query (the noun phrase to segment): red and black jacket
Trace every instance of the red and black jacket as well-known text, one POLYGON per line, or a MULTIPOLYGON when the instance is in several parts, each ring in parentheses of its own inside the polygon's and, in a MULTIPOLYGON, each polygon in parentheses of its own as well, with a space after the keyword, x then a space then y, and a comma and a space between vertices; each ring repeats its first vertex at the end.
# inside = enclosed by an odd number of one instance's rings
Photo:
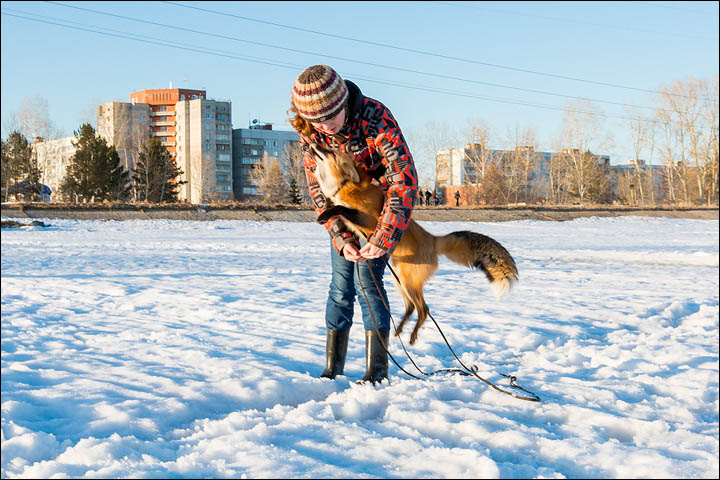
MULTIPOLYGON (((319 216, 328 206, 328 201, 322 192, 315 175, 316 165, 308 145, 314 142, 326 149, 353 154, 356 168, 364 170, 379 181, 381 188, 386 191, 386 200, 375 231, 367 241, 392 253, 409 223, 418 187, 418 178, 411 154, 398 125, 388 108, 376 100, 363 96, 359 88, 350 81, 345 81, 349 91, 346 122, 338 134, 327 134, 315 131, 308 137, 300 136, 304 154, 304 165, 309 189, 315 211, 319 216)), ((342 220, 336 218, 324 224, 333 241, 334 248, 341 254, 345 244, 357 240, 342 220)))

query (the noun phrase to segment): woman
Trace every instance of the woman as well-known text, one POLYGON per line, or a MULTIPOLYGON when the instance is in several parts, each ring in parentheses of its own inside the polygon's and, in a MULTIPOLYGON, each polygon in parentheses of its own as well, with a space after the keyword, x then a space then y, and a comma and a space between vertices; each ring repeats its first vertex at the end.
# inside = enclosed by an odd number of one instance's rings
POLYGON ((325 315, 327 331, 326 342, 326 367, 320 376, 332 379, 343 373, 353 312, 353 305, 361 284, 369 301, 374 323, 363 294, 359 296, 366 336, 366 372, 361 382, 380 382, 388 377, 388 359, 383 344, 388 345, 390 327, 386 293, 382 279, 387 256, 392 253, 406 228, 411 215, 417 190, 417 175, 412 157, 400 129, 388 108, 376 100, 364 96, 356 85, 343 79, 328 65, 315 65, 308 68, 297 77, 292 92, 292 124, 299 134, 304 153, 304 163, 308 185, 315 211, 319 216, 328 206, 327 200, 321 191, 315 174, 316 166, 308 145, 315 143, 328 150, 337 150, 353 155, 356 167, 369 173, 387 193, 375 232, 366 240, 355 236, 338 217, 324 224, 332 240, 331 255, 332 276, 325 315), (360 278, 356 278, 356 262, 360 262, 359 271, 360 278), (379 283, 377 289, 372 277, 379 283))

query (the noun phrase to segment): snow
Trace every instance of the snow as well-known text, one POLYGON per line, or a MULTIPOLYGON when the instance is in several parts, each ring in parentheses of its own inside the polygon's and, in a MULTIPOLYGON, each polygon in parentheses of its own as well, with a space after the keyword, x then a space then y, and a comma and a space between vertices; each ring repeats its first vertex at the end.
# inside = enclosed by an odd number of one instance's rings
MULTIPOLYGON (((719 449, 718 430, 718 221, 623 217, 554 222, 458 223, 422 222, 435 234, 467 229, 490 235, 507 247, 517 261, 521 282, 501 301, 493 297, 484 275, 444 261, 425 291, 432 313, 465 365, 477 365, 480 375, 507 388, 503 373, 517 375, 519 384, 542 397, 539 404, 505 396, 472 377, 445 374, 415 381, 390 364, 390 382, 376 386, 354 384, 364 374, 364 339, 358 305, 344 373, 334 381, 317 378, 324 366, 324 311, 329 279, 329 241, 323 227, 311 223, 228 221, 101 221, 41 219, 52 226, 2 230, 2 477, 49 478, 299 478, 717 478, 719 449)), ((409 352, 424 371, 459 367, 430 320, 409 352)), ((393 336, 391 351, 407 371, 417 374, 393 336)), ((389 284, 390 300, 396 322, 402 314, 401 298, 389 284)))

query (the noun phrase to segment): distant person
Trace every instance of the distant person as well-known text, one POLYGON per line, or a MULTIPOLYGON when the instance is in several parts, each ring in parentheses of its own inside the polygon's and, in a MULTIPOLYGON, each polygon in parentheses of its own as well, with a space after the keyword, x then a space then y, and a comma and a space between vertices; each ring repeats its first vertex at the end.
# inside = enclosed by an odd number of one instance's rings
POLYGON ((461 196, 461 195, 459 191, 460 190, 456 190, 455 194, 456 206, 459 206, 459 200, 461 196))
POLYGON ((425 204, 426 206, 430 206, 431 193, 430 193, 429 189, 426 189, 425 194, 425 204))
POLYGON ((439 199, 435 191, 433 191, 432 194, 432 202, 435 206, 439 205, 439 199))

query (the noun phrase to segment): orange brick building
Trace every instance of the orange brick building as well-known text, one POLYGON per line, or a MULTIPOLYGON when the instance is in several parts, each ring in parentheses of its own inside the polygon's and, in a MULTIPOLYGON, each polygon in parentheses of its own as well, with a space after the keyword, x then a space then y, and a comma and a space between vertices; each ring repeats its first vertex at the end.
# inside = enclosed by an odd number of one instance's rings
POLYGON ((171 157, 175 158, 177 154, 177 134, 176 103, 183 100, 206 99, 206 92, 202 90, 180 89, 148 89, 130 93, 130 104, 146 104, 150 106, 150 134, 154 137, 158 137, 162 146, 166 148, 171 157))
POLYGON ((208 100, 204 90, 168 88, 135 91, 130 94, 130 103, 111 102, 98 106, 98 133, 117 149, 118 153, 126 168, 132 173, 139 152, 148 135, 157 138, 183 173, 179 179, 184 182, 178 192, 178 199, 195 203, 231 199, 233 195, 231 101, 208 100))

